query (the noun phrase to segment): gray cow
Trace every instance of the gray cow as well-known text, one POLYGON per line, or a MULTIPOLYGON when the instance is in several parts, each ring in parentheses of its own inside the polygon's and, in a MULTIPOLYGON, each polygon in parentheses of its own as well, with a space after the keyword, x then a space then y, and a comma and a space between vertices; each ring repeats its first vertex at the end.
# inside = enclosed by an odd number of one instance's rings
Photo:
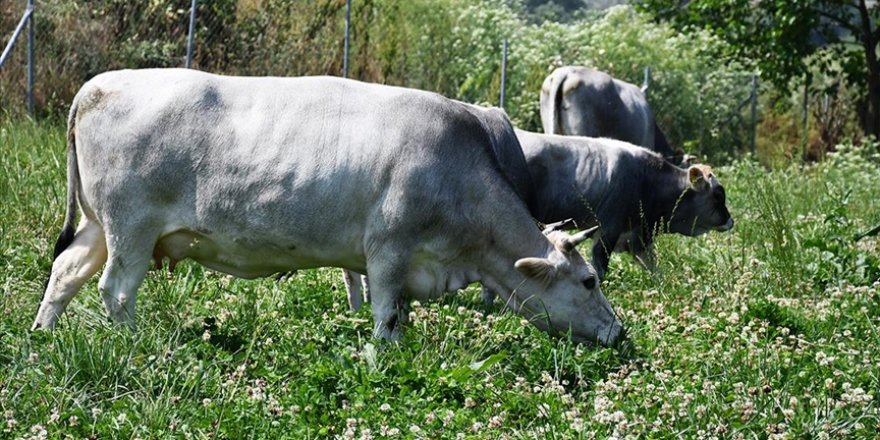
POLYGON ((75 97, 68 122, 68 197, 65 224, 56 246, 52 272, 32 328, 52 328, 80 287, 107 262, 98 286, 109 314, 116 322, 134 325, 135 296, 153 257, 175 261, 190 258, 205 266, 243 278, 255 278, 301 268, 340 267, 370 274, 376 337, 398 339, 403 305, 411 298, 426 300, 477 281, 504 293, 510 307, 544 330, 570 331, 573 339, 613 345, 623 336, 622 327, 601 292, 595 271, 574 249, 587 235, 541 234, 492 152, 494 141, 518 142, 503 112, 488 110, 477 118, 473 109, 431 93, 326 77, 292 78, 223 77, 189 69, 112 71, 89 80, 75 97), (74 224, 78 211, 82 218, 74 232, 74 224))
POLYGON ((632 84, 614 78, 603 72, 580 66, 566 66, 555 69, 543 82, 540 100, 540 111, 544 133, 551 134, 613 138, 644 147, 657 152, 677 164, 680 155, 671 148, 655 120, 643 90, 632 84))
POLYGON ((727 208, 724 189, 708 166, 696 165, 683 169, 673 165, 654 152, 625 142, 604 138, 546 135, 516 129, 536 190, 536 210, 531 212, 538 221, 548 222, 573 218, 578 228, 599 225, 592 252, 592 261, 601 279, 607 270, 612 250, 632 252, 647 267, 654 268, 653 237, 655 233, 668 231, 695 237, 711 230, 726 231, 733 227, 734 222, 727 208))

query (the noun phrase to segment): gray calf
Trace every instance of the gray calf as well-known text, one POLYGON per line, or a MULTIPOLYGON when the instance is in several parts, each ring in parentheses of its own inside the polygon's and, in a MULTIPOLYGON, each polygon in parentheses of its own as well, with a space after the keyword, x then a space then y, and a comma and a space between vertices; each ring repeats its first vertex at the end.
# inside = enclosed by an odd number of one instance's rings
POLYGON ((592 252, 593 264, 601 278, 606 272, 612 250, 632 252, 649 268, 654 266, 653 237, 655 233, 668 231, 695 237, 711 230, 726 231, 733 227, 733 220, 726 206, 725 191, 710 168, 704 165, 694 165, 685 170, 671 164, 656 153, 634 145, 612 139, 571 136, 546 135, 516 130, 536 189, 537 207, 532 213, 539 221, 547 223, 572 218, 579 228, 599 225, 592 252))

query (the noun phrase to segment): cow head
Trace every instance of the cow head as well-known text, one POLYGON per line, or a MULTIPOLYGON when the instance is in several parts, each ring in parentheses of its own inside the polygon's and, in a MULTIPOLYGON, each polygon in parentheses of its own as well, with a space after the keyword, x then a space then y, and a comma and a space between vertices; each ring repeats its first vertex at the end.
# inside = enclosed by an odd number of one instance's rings
POLYGON ((670 225, 670 231, 692 236, 701 235, 711 230, 726 231, 733 227, 734 222, 726 206, 726 195, 723 187, 718 181, 711 168, 705 165, 692 165, 687 170, 687 184, 681 199, 673 213, 670 225))
POLYGON ((546 331, 570 332, 573 340, 579 342, 598 342, 607 346, 616 345, 624 336, 623 328, 601 290, 597 273, 591 265, 585 262, 575 249, 576 245, 590 237, 597 229, 595 228, 572 235, 555 230, 545 231, 546 236, 553 244, 554 248, 546 258, 524 258, 516 261, 515 267, 527 280, 510 296, 513 306, 536 326, 546 331))

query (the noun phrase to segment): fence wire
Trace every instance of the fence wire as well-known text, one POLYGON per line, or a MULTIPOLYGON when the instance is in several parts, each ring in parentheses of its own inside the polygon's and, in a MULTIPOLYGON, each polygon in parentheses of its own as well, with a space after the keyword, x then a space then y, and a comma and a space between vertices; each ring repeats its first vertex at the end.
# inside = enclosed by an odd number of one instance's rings
MULTIPOLYGON (((26 42, 27 31, 26 29, 0 70, 0 117, 11 111, 22 112, 26 110, 27 102, 27 71, 26 42)), ((27 1, 19 1, 13 2, 0 0, 0 45, 0 50, 5 48, 27 7, 27 1)))
MULTIPOLYGON (((53 114, 66 107, 82 83, 103 71, 125 68, 185 67, 191 0, 173 0, 134 2, 123 0, 98 0, 92 1, 62 0, 52 1, 38 0, 35 15, 37 34, 36 73, 39 83, 35 102, 43 114, 53 114)), ((271 0, 203 0, 198 2, 192 68, 224 74, 294 76, 313 74, 341 74, 345 0, 301 1, 271 0)), ((27 81, 24 45, 21 41, 0 73, 0 109, 8 113, 21 113, 27 81)), ((0 32, 6 41, 26 7, 26 0, 0 0, 0 32)))

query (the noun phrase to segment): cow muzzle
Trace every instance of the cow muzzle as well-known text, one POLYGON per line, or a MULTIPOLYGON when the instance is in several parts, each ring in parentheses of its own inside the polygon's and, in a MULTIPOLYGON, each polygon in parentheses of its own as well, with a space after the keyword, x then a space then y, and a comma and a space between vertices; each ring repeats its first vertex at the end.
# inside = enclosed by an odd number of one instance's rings
POLYGON ((716 231, 722 232, 727 231, 733 228, 734 226, 734 221, 732 217, 729 217, 726 223, 720 226, 716 227, 716 231))

